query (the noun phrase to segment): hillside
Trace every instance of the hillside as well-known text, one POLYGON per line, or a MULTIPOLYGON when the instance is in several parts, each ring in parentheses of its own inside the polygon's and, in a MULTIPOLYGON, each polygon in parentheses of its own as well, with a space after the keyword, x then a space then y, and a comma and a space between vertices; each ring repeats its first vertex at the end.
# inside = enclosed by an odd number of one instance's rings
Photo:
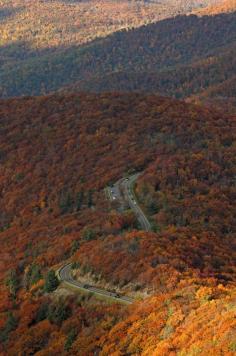
POLYGON ((230 49, 224 49, 222 53, 216 54, 189 64, 172 66, 163 70, 152 72, 141 71, 139 72, 128 72, 116 71, 102 76, 98 75, 89 79, 89 75, 86 79, 65 87, 64 92, 72 92, 80 90, 95 92, 117 91, 124 92, 131 92, 156 93, 171 97, 182 98, 190 98, 198 95, 204 97, 210 95, 212 99, 216 98, 220 95, 224 96, 226 101, 231 95, 231 87, 234 87, 235 81, 235 55, 236 51, 234 43, 230 49), (231 85, 229 89, 227 85, 229 81, 231 85))
POLYGON ((189 102, 197 103, 201 103, 208 107, 216 108, 221 111, 225 113, 236 113, 236 77, 224 81, 220 84, 210 87, 209 89, 202 92, 198 95, 188 98, 189 102))
POLYGON ((0 204, 1 208, 0 233, 1 254, 0 271, 1 284, 0 313, 0 345, 3 355, 29 354, 47 355, 51 353, 78 355, 110 355, 115 352, 134 355, 154 352, 166 355, 181 353, 188 355, 198 348, 203 355, 210 349, 217 355, 227 351, 230 356, 235 351, 234 332, 235 325, 234 312, 236 270, 235 261, 235 162, 235 116, 226 116, 208 109, 161 97, 136 94, 80 94, 1 100, 0 159, 0 204), (77 272, 103 286, 108 285, 143 300, 128 308, 97 301, 90 296, 79 296, 61 286, 54 294, 45 290, 48 270, 64 264, 74 260, 77 272), (124 175, 138 171, 142 172, 134 188, 138 199, 153 225, 153 232, 140 231, 130 210, 120 210, 106 199, 104 188, 124 175))
POLYGON ((225 13, 232 12, 236 11, 236 1, 234 0, 222 0, 217 3, 213 5, 212 4, 203 8, 204 9, 197 9, 196 12, 197 13, 201 15, 213 15, 221 13, 225 13))
POLYGON ((82 68, 86 67, 86 63, 93 64, 88 70, 89 74, 84 77, 80 70, 78 75, 83 78, 77 84, 71 84, 70 90, 107 91, 111 90, 153 92, 164 95, 185 98, 209 89, 230 79, 235 76, 235 50, 236 13, 225 15, 198 18, 194 16, 177 18, 168 20, 126 33, 113 34, 101 47, 97 45, 93 53, 90 47, 91 57, 86 56, 86 62, 83 62, 82 68), (92 59, 95 53, 101 53, 98 61, 92 59))
MULTIPOLYGON (((95 92, 119 90, 124 91, 138 91, 153 92, 163 95, 185 98, 219 84, 235 76, 235 57, 236 13, 198 18, 194 16, 180 16, 136 29, 129 31, 117 32, 103 39, 96 40, 83 46, 64 49, 59 53, 34 53, 34 58, 24 60, 16 64, 10 61, 2 66, 2 70, 0 75, 2 96, 28 95, 54 91, 63 88, 67 91, 83 90, 95 92)), ((1 52, 6 53, 5 47, 1 52)))
POLYGON ((218 2, 214 0, 206 0, 202 1, 196 0, 182 1, 184 0, 152 1, 136 1, 122 0, 118 1, 108 0, 65 1, 57 0, 46 1, 36 0, 32 1, 18 0, 0 0, 0 27, 1 51, 3 54, 1 61, 6 64, 14 60, 14 64, 24 62, 33 57, 48 53, 52 53, 68 47, 81 45, 100 37, 104 37, 118 30, 136 28, 142 25, 180 14, 189 13, 194 9, 218 2))

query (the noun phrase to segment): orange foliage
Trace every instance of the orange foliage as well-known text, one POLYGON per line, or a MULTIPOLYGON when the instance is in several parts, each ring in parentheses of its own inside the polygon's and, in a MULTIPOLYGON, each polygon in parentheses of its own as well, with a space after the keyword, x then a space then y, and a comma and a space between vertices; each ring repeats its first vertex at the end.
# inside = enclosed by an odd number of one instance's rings
POLYGON ((114 93, 99 95, 86 94, 15 99, 1 102, 0 178, 1 204, 0 229, 1 258, 0 267, 1 288, 0 305, 0 336, 5 336, 4 326, 10 321, 13 325, 5 342, 1 346, 1 352, 9 355, 32 354, 46 355, 55 352, 63 355, 65 346, 72 340, 68 353, 72 355, 113 354, 173 355, 182 352, 187 355, 196 352, 233 355, 236 346, 233 339, 235 291, 235 193, 235 117, 221 115, 210 110, 160 97, 137 94, 123 95, 114 93), (152 296, 127 308, 86 299, 64 295, 62 305, 59 291, 46 296, 42 288, 46 271, 70 260, 77 262, 80 267, 76 273, 87 273, 99 283, 103 283, 137 297, 152 296), (113 183, 123 175, 139 170, 144 172, 139 178, 135 190, 137 197, 153 224, 154 232, 139 231, 134 216, 128 212, 120 211, 106 200, 104 186, 113 183), (17 277, 15 295, 11 295, 4 283, 6 272, 13 269, 17 277), (38 278, 29 283, 29 272, 32 265, 39 267, 38 278), (13 314, 10 319, 7 313, 10 309, 13 314))

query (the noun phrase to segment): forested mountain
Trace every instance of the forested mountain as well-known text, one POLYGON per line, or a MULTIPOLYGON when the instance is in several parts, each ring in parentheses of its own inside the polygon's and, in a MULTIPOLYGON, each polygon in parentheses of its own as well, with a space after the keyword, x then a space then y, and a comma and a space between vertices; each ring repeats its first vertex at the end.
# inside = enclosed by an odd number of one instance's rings
POLYGON ((4 0, 0 0, 0 261, 0 356, 56 355, 101 356, 196 356, 234 356, 236 351, 235 330, 236 278, 236 8, 234 0, 4 0), (61 270, 69 270, 69 275, 62 277, 61 270), (149 228, 139 221, 142 216, 149 228))
POLYGON ((120 29, 127 28, 138 27, 143 24, 153 22, 180 14, 188 13, 196 9, 203 8, 210 4, 218 3, 219 0, 171 0, 163 1, 121 0, 117 1, 111 0, 85 0, 81 1, 59 0, 42 1, 40 0, 29 1, 21 0, 0 0, 0 23, 1 45, 5 45, 13 44, 17 48, 19 42, 25 41, 33 49, 51 48, 85 43, 98 37, 102 37, 120 29))
POLYGON ((52 54, 45 51, 39 52, 35 51, 30 59, 24 58, 26 52, 22 52, 23 59, 16 63, 11 58, 11 47, 1 49, 2 56, 9 52, 8 64, 3 61, 0 77, 1 85, 1 96, 6 96, 38 94, 57 90, 66 86, 66 90, 107 91, 113 90, 126 91, 138 91, 153 92, 180 98, 185 98, 228 80, 235 76, 236 63, 235 62, 236 13, 199 17, 193 15, 189 16, 180 16, 136 29, 129 31, 121 31, 102 39, 96 40, 83 46, 68 48, 52 54))
POLYGON ((233 355, 236 347, 234 338, 235 318, 235 282, 236 278, 235 253, 236 188, 235 183, 236 166, 235 137, 236 118, 190 104, 152 95, 114 94, 79 94, 3 100, 0 104, 1 127, 0 132, 0 205, 1 209, 0 232, 1 258, 0 263, 0 348, 2 355, 47 355, 51 354, 70 355, 109 355, 113 353, 136 355, 183 355, 211 353, 233 355), (77 271, 99 283, 132 295, 138 300, 130 307, 111 305, 88 296, 77 295, 62 286, 56 289, 53 271, 72 260, 77 271), (142 172, 134 189, 139 201, 152 223, 153 232, 141 231, 135 223, 135 218, 129 210, 121 211, 105 197, 104 188, 124 175, 138 171, 142 172))
POLYGON ((168 20, 126 33, 117 33, 106 39, 104 46, 100 44, 95 47, 91 57, 87 54, 85 63, 92 64, 83 80, 71 86, 71 90, 80 89, 94 91, 107 91, 111 90, 155 92, 169 96, 184 98, 210 88, 230 79, 234 81, 235 72, 236 44, 235 40, 236 28, 236 13, 233 14, 198 18, 194 16, 180 17, 168 20), (98 55, 98 61, 92 59, 96 52, 98 55))

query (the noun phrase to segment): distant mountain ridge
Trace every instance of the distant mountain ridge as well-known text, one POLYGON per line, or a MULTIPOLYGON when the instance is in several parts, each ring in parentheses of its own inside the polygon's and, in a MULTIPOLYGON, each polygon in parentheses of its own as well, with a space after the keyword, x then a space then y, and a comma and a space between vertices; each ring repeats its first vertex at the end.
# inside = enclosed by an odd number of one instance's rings
MULTIPOLYGON (((103 39, 96 40, 86 45, 62 50, 53 54, 47 51, 39 53, 36 50, 33 57, 16 63, 10 61, 3 66, 0 74, 1 90, 1 96, 36 95, 62 89, 64 86, 66 91, 120 91, 140 91, 153 92, 163 95, 185 98, 202 92, 213 86, 220 84, 236 76, 236 41, 236 13, 199 17, 193 15, 177 17, 129 31, 121 31, 103 39)), ((2 53, 7 50, 2 49, 2 53)))
POLYGON ((235 0, 189 1, 118 1, 105 0, 99 1, 41 1, 27 2, 20 0, 8 1, 0 0, 0 33, 1 37, 0 56, 0 97, 6 97, 28 95, 40 95, 55 91, 90 91, 94 92, 111 91, 141 91, 182 98, 187 98, 205 93, 216 87, 235 77, 235 47, 235 29, 236 17, 235 12, 213 16, 202 16, 206 14, 211 14, 234 9, 235 0), (196 12, 201 18, 192 15, 164 19, 178 14, 196 12))
POLYGON ((219 0, 187 0, 134 1, 124 0, 117 1, 111 0, 90 0, 80 1, 60 0, 46 1, 36 0, 32 1, 18 0, 0 0, 0 25, 1 45, 5 46, 19 42, 25 42, 34 49, 50 48, 55 49, 55 47, 77 45, 85 43, 99 37, 103 37, 116 31, 122 29, 136 28, 144 24, 158 21, 165 18, 188 13, 207 6, 217 4, 219 0))

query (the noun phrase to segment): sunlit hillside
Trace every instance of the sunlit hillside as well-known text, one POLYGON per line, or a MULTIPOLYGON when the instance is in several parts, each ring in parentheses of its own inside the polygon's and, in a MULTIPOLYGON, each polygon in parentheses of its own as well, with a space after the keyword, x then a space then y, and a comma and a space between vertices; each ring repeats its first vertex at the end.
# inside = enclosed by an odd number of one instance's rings
POLYGON ((208 6, 201 9, 196 10, 197 13, 201 15, 212 15, 222 13, 226 13, 236 11, 236 0, 222 0, 217 3, 213 5, 208 6))
POLYGON ((23 42, 34 49, 53 48, 60 46, 77 45, 91 40, 97 37, 105 36, 119 29, 137 27, 143 24, 155 21, 183 13, 187 13, 195 9, 218 1, 206 0, 202 1, 196 0, 182 1, 184 0, 152 1, 130 1, 126 0, 116 1, 111 0, 65 1, 56 0, 52 1, 46 1, 36 0, 32 1, 18 0, 0 0, 0 31, 1 45, 4 46, 19 42, 23 42))

